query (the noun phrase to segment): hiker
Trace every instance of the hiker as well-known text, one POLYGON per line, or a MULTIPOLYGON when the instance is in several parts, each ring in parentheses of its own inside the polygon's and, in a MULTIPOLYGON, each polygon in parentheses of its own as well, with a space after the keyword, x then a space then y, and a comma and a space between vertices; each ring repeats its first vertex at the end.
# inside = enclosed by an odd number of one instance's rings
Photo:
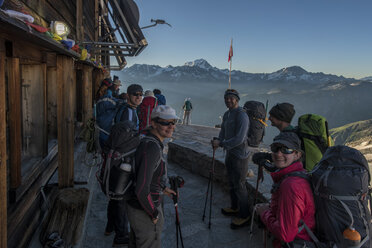
MULTIPOLYGON (((128 232, 128 221, 125 208, 125 200, 116 200, 110 199, 107 208, 107 219, 108 219, 105 230, 105 235, 109 235, 115 230, 115 237, 113 242, 113 246, 119 246, 124 245, 129 243, 128 232)), ((127 103, 124 103, 117 112, 115 118, 115 122, 118 123, 118 122, 131 121, 135 124, 137 131, 139 124, 138 119, 136 111, 137 106, 141 103, 142 99, 143 90, 141 86, 137 84, 133 84, 128 86, 127 91, 128 96, 127 103)))
POLYGON ((153 92, 155 96, 158 100, 158 105, 166 105, 166 100, 164 95, 162 95, 160 90, 158 89, 154 89, 153 92))
MULTIPOLYGON (((271 120, 271 125, 279 129, 280 132, 292 132, 296 134, 296 127, 293 127, 291 124, 292 119, 295 113, 295 110, 293 105, 289 103, 278 103, 274 106, 273 106, 269 112, 270 116, 269 117, 270 122, 271 120)), ((272 154, 268 152, 258 152, 253 155, 252 160, 255 164, 257 164, 264 158, 270 162, 272 162, 272 154)))
POLYGON ((116 116, 115 119, 115 123, 122 121, 128 120, 133 121, 137 126, 137 130, 139 127, 139 121, 136 108, 141 104, 143 96, 143 87, 137 84, 132 84, 128 86, 127 91, 127 102, 122 105, 118 111, 116 116))
POLYGON ((153 247, 157 248, 161 248, 161 234, 164 222, 164 216, 162 206, 162 193, 171 196, 171 194, 176 195, 176 192, 165 186, 165 181, 167 170, 167 166, 163 157, 164 139, 171 138, 174 130, 176 121, 178 118, 174 109, 165 105, 158 105, 151 114, 151 128, 142 140, 136 152, 135 157, 136 182, 134 192, 135 198, 128 200, 127 206, 128 216, 131 227, 134 232, 136 247, 141 248, 153 247))
MULTIPOLYGON (((108 92, 107 92, 110 86, 111 87, 113 84, 112 78, 108 77, 104 79, 103 79, 98 90, 97 91, 95 97, 95 101, 97 101, 103 97, 104 95, 108 94, 108 92)), ((112 96, 112 92, 111 95, 109 92, 109 95, 112 96)))
POLYGON ((111 90, 113 95, 115 98, 119 98, 119 94, 121 84, 122 85, 120 80, 119 80, 118 76, 114 76, 113 80, 113 84, 111 88, 110 86, 110 90, 111 90))
POLYGON ((151 114, 154 108, 158 105, 158 101, 154 94, 151 90, 146 90, 145 93, 144 97, 141 104, 140 104, 138 113, 139 121, 139 131, 141 132, 146 128, 150 126, 151 118, 151 114))
POLYGON ((233 89, 227 89, 224 94, 225 104, 228 109, 224 114, 220 132, 218 138, 211 141, 214 150, 220 146, 227 151, 225 160, 230 190, 231 206, 221 209, 222 213, 227 216, 235 216, 230 226, 232 229, 236 229, 248 224, 249 219, 248 194, 245 184, 248 167, 248 163, 251 153, 248 148, 247 139, 247 133, 249 126, 249 121, 248 116, 239 104, 240 97, 238 92, 233 89))
MULTIPOLYGON (((101 96, 99 98, 96 103, 96 124, 100 130, 99 137, 99 143, 101 147, 104 147, 104 143, 107 139, 109 135, 112 125, 112 121, 116 114, 118 100, 114 96, 113 98, 112 92, 110 88, 113 84, 110 78, 106 78, 101 82, 102 88, 98 91, 101 91, 106 88, 105 93, 101 96), (108 87, 104 87, 102 86, 106 86, 109 85, 108 87)), ((98 97, 103 92, 97 92, 98 97)))
POLYGON ((271 203, 256 204, 256 209, 257 213, 268 231, 274 236, 273 245, 274 248, 284 247, 284 243, 289 243, 296 240, 296 244, 303 244, 304 240, 311 241, 311 238, 305 229, 298 231, 301 225, 300 221, 303 221, 313 231, 315 227, 315 205, 312 190, 310 184, 307 179, 297 176, 289 176, 290 173, 297 172, 305 172, 301 160, 302 153, 301 148, 301 141, 295 133, 291 132, 282 132, 275 137, 271 147, 273 163, 277 169, 270 174, 274 182, 271 193, 271 203))
POLYGON ((192 108, 191 98, 186 98, 183 106, 184 113, 183 118, 183 124, 189 125, 190 121, 190 116, 193 106, 192 108))
POLYGON ((291 123, 292 119, 295 114, 295 110, 293 105, 289 103, 279 103, 274 106, 273 106, 269 112, 270 116, 269 117, 270 122, 271 120, 271 125, 277 128, 282 132, 283 131, 291 131, 295 129, 290 123, 291 123))

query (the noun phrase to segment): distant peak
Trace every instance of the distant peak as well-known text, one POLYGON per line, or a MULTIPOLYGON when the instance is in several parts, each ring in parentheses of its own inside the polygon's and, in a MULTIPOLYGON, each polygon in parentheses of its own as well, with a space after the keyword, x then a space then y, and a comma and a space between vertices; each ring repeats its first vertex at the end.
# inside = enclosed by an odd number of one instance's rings
POLYGON ((196 60, 195 60, 191 62, 187 62, 183 65, 186 66, 194 67, 194 66, 206 69, 211 68, 213 67, 205 60, 203 59, 198 59, 196 60))
POLYGON ((278 71, 279 72, 281 72, 287 74, 293 74, 297 75, 309 73, 301 67, 299 66, 292 66, 290 67, 286 67, 278 71))

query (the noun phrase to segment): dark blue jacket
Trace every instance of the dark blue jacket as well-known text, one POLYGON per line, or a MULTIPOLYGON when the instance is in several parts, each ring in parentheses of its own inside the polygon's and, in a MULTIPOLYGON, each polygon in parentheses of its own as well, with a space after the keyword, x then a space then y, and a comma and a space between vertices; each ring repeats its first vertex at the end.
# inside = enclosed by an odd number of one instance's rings
MULTIPOLYGON (((112 94, 111 90, 107 90, 107 93, 104 95, 97 101, 96 106, 96 122, 99 127, 104 130, 110 133, 114 117, 115 117, 117 110, 117 106, 118 100, 112 96, 112 94)), ((108 136, 108 135, 103 132, 100 132, 100 142, 103 142, 107 140, 108 136)))
POLYGON ((155 96, 158 100, 158 105, 166 105, 166 100, 164 95, 160 94, 155 94, 155 96))
POLYGON ((220 146, 227 150, 228 153, 231 153, 240 159, 244 159, 248 157, 249 153, 247 140, 247 136, 249 125, 249 120, 248 116, 241 106, 234 109, 226 111, 223 117, 223 121, 221 126, 221 130, 219 134, 220 146))

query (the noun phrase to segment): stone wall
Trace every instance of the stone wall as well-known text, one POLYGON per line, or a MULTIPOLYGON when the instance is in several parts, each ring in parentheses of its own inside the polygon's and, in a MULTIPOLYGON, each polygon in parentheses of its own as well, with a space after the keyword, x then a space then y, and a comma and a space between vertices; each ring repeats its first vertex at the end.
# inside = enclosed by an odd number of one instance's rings
MULTIPOLYGON (((210 141, 213 137, 218 136, 219 129, 210 127, 192 125, 188 126, 178 126, 173 140, 168 143, 168 161, 174 164, 176 164, 198 175, 209 178, 212 162, 213 153, 210 141)), ((222 185, 228 191, 228 185, 224 161, 225 154, 221 148, 218 148, 215 153, 214 174, 214 181, 222 185)), ((260 182, 258 194, 257 193, 258 202, 267 202, 270 198, 270 191, 272 183, 271 177, 268 173, 264 172, 264 181, 260 182)), ((253 203, 257 178, 257 166, 250 162, 249 167, 254 172, 252 176, 247 177, 246 186, 249 193, 250 202, 253 203)), ((258 150, 265 150, 263 147, 258 150)))

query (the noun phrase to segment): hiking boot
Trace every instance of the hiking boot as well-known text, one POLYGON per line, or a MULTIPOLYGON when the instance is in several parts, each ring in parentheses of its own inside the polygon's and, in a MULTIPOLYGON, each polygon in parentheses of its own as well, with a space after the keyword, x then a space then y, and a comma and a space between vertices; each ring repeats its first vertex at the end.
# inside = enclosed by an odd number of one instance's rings
POLYGON ((111 235, 114 230, 114 226, 113 225, 109 225, 109 223, 107 223, 104 233, 105 236, 107 236, 111 235))
POLYGON ((223 208, 221 209, 221 213, 225 215, 226 216, 234 216, 238 214, 239 212, 239 210, 238 209, 234 209, 227 207, 228 208, 223 208))
POLYGON ((116 247, 123 247, 128 245, 129 244, 129 240, 128 236, 124 237, 119 237, 115 236, 113 243, 113 245, 111 246, 116 247))
POLYGON ((249 225, 249 223, 250 217, 245 218, 241 218, 237 217, 238 218, 234 218, 230 225, 231 229, 238 229, 247 225, 249 225))

